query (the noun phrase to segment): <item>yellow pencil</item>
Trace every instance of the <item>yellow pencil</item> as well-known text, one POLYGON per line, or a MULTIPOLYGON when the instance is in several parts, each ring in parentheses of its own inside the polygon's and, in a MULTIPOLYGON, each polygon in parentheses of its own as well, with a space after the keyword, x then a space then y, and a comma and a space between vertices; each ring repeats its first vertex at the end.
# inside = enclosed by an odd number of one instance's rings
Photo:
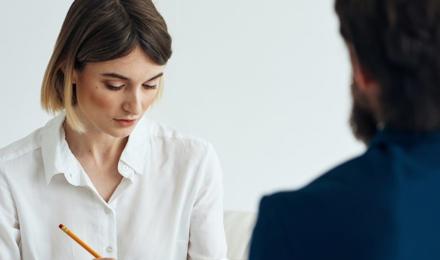
POLYGON ((83 241, 75 234, 64 225, 60 223, 59 228, 63 231, 80 245, 86 250, 90 253, 96 258, 101 258, 102 256, 83 241))

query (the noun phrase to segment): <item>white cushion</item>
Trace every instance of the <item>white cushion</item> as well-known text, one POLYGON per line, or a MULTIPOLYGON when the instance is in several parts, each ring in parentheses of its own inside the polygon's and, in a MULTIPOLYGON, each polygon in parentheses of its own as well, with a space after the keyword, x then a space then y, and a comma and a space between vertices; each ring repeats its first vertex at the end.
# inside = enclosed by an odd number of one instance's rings
POLYGON ((232 211, 226 211, 224 215, 224 224, 225 230, 228 249, 228 260, 246 260, 248 257, 249 244, 255 222, 255 213, 248 212, 232 211))

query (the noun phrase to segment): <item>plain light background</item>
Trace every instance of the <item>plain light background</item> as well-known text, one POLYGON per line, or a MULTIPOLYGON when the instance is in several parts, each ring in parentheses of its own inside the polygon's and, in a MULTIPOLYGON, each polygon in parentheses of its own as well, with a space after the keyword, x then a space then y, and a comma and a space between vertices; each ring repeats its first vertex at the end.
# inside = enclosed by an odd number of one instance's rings
MULTIPOLYGON (((225 209, 255 211, 261 196, 282 189, 295 189, 301 187, 337 164, 363 151, 363 146, 352 137, 348 124, 351 103, 349 90, 350 70, 347 53, 338 32, 338 22, 333 10, 333 0, 267 0, 158 0, 157 5, 167 21, 174 41, 173 46, 174 53, 167 69, 164 96, 148 116, 185 133, 204 138, 213 143, 221 159, 224 171, 225 209)), ((40 86, 43 74, 65 15, 72 1, 68 0, 10 1, 0 0, 0 90, 0 116, 2 124, 0 131, 0 148, 28 134, 45 123, 51 116, 42 111, 39 104, 40 86)))

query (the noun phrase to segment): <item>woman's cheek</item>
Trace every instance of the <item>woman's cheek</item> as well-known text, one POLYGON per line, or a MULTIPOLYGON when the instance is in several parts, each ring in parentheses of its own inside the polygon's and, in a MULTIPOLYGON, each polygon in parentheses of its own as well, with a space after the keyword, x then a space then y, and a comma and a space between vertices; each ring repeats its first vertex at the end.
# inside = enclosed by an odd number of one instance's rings
POLYGON ((113 93, 105 93, 102 91, 97 91, 90 97, 91 101, 92 102, 96 105, 94 106, 104 109, 110 109, 117 105, 118 103, 118 98, 114 95, 111 94, 113 93))

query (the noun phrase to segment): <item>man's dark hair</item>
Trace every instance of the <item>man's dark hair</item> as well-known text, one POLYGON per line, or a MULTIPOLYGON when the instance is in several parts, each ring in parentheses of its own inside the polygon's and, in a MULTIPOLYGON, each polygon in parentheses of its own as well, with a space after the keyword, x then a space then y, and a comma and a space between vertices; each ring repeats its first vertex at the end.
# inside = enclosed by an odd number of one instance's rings
POLYGON ((379 111, 371 118, 367 111, 359 111, 359 107, 353 110, 352 119, 352 126, 356 136, 367 142, 377 130, 379 122, 390 128, 408 131, 430 131, 440 129, 440 0, 336 0, 335 8, 340 20, 340 31, 347 44, 352 47, 361 65, 380 85, 379 111))

